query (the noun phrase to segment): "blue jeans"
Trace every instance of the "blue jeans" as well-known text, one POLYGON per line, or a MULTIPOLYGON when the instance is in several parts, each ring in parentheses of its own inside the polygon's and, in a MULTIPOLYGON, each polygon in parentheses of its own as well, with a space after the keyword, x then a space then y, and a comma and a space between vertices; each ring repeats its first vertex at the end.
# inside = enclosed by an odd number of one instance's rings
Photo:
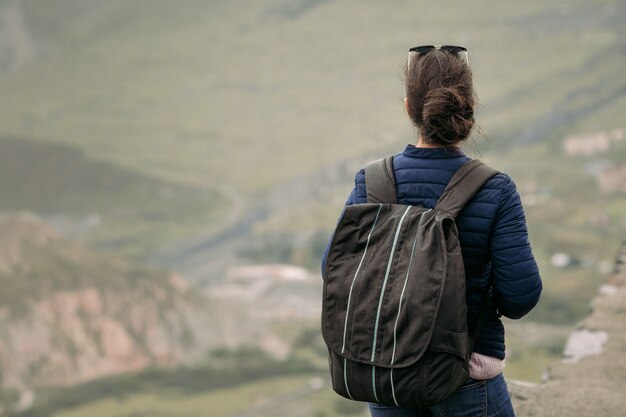
POLYGON ((502 374, 488 380, 478 380, 470 379, 445 400, 427 409, 419 409, 401 408, 370 403, 369 408, 372 417, 476 417, 515 417, 506 383, 502 374))

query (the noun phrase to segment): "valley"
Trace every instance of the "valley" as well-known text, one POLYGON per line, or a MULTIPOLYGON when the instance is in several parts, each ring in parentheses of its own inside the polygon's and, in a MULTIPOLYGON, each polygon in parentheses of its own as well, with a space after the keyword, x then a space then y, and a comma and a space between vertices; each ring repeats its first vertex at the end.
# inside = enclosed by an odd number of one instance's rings
POLYGON ((626 230, 625 168, 626 60, 625 6, 618 0, 504 3, 485 0, 464 4, 399 1, 392 7, 372 2, 326 0, 203 2, 62 0, 46 3, 35 0, 0 0, 0 305, 0 415, 41 416, 209 415, 214 416, 365 416, 364 408, 336 397, 328 388, 325 350, 319 332, 320 293, 319 260, 358 170, 371 160, 399 151, 417 135, 402 113, 402 74, 408 46, 437 42, 467 45, 479 100, 478 127, 464 151, 513 176, 524 203, 532 245, 545 283, 539 307, 520 322, 507 321, 507 378, 539 382, 548 364, 559 357, 568 334, 588 312, 588 304, 608 277, 626 230))

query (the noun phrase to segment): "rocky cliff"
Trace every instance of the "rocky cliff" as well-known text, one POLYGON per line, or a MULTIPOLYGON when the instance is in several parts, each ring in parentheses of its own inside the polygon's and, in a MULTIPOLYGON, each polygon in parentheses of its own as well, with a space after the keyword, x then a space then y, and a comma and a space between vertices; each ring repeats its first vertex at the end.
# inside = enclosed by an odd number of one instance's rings
POLYGON ((509 385, 518 417, 551 417, 562 416, 577 417, 608 416, 617 417, 626 415, 626 325, 626 238, 617 259, 614 272, 610 277, 607 284, 602 286, 599 294, 591 303, 591 314, 581 322, 577 331, 571 334, 565 348, 563 360, 552 365, 548 371, 546 382, 539 385, 511 381, 509 385))
POLYGON ((31 214, 21 214, 0 217, 0 383, 4 393, 11 392, 13 401, 19 398, 20 407, 27 407, 32 397, 32 389, 38 387, 72 384, 116 373, 138 370, 152 365, 169 366, 196 358, 219 339, 219 325, 208 320, 210 308, 205 297, 193 292, 182 277, 136 265, 92 251, 64 239, 31 214))

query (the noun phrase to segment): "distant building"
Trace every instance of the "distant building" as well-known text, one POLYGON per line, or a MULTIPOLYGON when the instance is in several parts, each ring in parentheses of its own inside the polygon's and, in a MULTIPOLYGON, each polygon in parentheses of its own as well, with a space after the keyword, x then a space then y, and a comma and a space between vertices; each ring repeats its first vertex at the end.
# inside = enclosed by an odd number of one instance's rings
POLYGON ((550 263, 553 267, 561 269, 566 268, 572 265, 572 258, 569 254, 560 252, 553 254, 550 259, 550 263))
POLYGON ((569 156, 591 156, 600 153, 604 153, 610 150, 612 144, 625 139, 625 129, 621 128, 617 128, 610 131, 597 132, 583 135, 573 135, 566 138, 562 142, 562 146, 565 153, 569 156))
POLYGON ((601 191, 607 193, 626 193, 626 164, 621 164, 623 165, 612 166, 602 169, 595 173, 595 179, 601 191))

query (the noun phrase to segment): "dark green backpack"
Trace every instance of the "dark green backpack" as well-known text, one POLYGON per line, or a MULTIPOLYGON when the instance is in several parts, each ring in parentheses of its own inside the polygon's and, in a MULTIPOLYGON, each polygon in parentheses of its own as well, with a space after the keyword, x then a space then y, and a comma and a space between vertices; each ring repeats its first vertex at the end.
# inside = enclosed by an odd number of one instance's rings
POLYGON ((324 273, 322 332, 330 354, 330 367, 333 389, 339 394, 349 399, 399 406, 423 407, 438 403, 455 391, 468 377, 468 364, 471 351, 479 333, 484 315, 482 310, 474 337, 468 337, 464 264, 454 219, 464 206, 496 171, 477 160, 468 161, 453 176, 434 209, 398 204, 391 156, 368 165, 365 172, 368 203, 347 206, 337 226, 330 246, 324 273))

